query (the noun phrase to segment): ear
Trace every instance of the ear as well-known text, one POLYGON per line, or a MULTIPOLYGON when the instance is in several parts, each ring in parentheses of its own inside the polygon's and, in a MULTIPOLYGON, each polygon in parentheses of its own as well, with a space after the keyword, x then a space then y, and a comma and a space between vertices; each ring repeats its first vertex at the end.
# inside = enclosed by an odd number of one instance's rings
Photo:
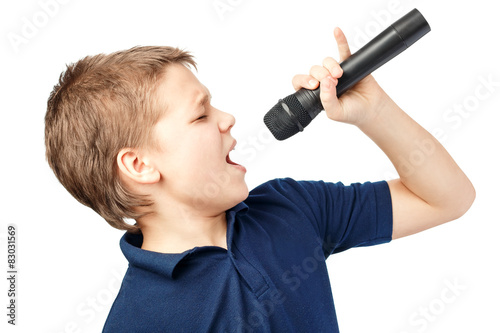
POLYGON ((120 171, 122 175, 138 183, 143 184, 152 184, 157 183, 160 179, 160 174, 158 170, 151 165, 148 161, 137 154, 137 151, 131 148, 123 148, 119 153, 117 157, 117 163, 120 171))

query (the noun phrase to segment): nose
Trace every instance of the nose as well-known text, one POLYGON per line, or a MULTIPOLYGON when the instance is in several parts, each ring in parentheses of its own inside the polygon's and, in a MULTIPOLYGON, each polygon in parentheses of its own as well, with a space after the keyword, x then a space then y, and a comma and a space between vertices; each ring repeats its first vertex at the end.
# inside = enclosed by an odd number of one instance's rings
POLYGON ((235 122, 235 117, 232 115, 228 113, 218 110, 219 114, 219 130, 222 132, 227 132, 234 126, 235 122))

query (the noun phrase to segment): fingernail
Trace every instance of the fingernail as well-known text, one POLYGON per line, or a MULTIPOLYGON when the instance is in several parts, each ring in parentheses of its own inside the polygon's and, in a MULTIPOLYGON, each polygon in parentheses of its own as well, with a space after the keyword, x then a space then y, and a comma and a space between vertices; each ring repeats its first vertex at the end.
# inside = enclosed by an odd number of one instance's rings
POLYGON ((311 79, 309 82, 309 86, 312 88, 316 87, 318 83, 318 81, 314 79, 311 79))

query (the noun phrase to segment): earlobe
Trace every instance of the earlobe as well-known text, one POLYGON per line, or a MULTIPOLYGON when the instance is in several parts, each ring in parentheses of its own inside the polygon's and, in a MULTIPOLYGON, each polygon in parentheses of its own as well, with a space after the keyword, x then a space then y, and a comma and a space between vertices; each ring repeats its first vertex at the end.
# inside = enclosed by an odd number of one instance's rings
POLYGON ((136 150, 129 148, 124 148, 118 153, 117 160, 119 171, 122 175, 129 179, 141 184, 152 184, 157 183, 160 179, 160 174, 158 170, 140 156, 138 155, 136 150))

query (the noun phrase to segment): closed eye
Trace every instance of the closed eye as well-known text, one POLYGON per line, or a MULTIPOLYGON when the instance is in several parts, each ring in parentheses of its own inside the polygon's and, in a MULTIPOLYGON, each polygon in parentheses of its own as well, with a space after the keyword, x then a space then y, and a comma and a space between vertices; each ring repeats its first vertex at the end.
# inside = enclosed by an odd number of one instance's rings
POLYGON ((203 115, 199 117, 195 120, 200 120, 204 119, 208 117, 207 115, 203 115))

